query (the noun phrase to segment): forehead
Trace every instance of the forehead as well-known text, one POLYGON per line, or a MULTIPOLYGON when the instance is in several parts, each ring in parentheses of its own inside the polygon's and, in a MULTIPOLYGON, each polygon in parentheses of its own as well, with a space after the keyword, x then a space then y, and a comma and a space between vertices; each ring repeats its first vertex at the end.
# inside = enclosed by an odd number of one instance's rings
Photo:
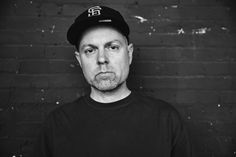
POLYGON ((98 27, 97 27, 89 29, 83 34, 81 39, 79 45, 80 46, 84 44, 93 44, 113 41, 114 40, 119 40, 120 42, 124 42, 126 41, 126 37, 117 30, 111 27, 104 26, 100 27, 102 26, 98 27))

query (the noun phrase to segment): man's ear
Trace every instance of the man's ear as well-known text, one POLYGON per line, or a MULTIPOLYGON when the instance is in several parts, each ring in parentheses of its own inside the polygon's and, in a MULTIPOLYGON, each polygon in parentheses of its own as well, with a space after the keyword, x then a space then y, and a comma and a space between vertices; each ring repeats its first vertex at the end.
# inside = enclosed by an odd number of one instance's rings
POLYGON ((75 51, 75 56, 81 67, 81 60, 80 53, 77 51, 75 51))
POLYGON ((129 64, 133 63, 132 62, 133 57, 133 53, 134 47, 133 49, 133 44, 132 43, 128 45, 128 50, 129 60, 129 64))

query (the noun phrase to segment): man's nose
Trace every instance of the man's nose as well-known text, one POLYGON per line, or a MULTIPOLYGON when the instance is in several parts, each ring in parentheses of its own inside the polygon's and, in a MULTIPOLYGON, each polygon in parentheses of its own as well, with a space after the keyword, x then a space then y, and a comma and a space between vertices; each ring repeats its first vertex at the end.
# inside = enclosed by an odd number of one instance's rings
POLYGON ((99 50, 97 59, 97 63, 100 64, 105 64, 109 63, 109 59, 108 58, 107 53, 104 49, 100 49, 102 50, 99 50))

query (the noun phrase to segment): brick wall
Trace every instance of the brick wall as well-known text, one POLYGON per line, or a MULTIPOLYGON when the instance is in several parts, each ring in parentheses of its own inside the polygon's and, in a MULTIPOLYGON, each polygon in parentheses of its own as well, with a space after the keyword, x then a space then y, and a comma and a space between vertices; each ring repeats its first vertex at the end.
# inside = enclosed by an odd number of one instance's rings
POLYGON ((32 149, 32 144, 35 139, 41 123, 47 114, 54 108, 62 104, 73 100, 84 94, 88 87, 85 82, 80 69, 73 55, 74 48, 69 45, 65 37, 67 29, 76 15, 91 5, 107 5, 120 10, 127 20, 131 28, 131 40, 135 45, 134 59, 128 85, 134 90, 144 92, 172 103, 180 112, 186 122, 197 151, 201 157, 231 157, 236 156, 236 84, 235 77, 236 73, 235 16, 235 7, 231 0, 150 0, 102 0, 98 1, 76 0, 7 0, 1 1, 0 16, 0 118, 0 157, 17 156, 28 156, 28 152, 32 149))

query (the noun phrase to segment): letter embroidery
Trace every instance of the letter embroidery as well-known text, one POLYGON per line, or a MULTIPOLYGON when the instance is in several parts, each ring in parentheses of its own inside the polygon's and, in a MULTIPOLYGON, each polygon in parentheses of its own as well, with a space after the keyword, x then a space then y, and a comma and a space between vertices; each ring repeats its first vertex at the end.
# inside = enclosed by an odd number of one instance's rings
POLYGON ((95 6, 88 9, 88 17, 101 15, 101 10, 100 12, 101 8, 100 6, 95 6))

